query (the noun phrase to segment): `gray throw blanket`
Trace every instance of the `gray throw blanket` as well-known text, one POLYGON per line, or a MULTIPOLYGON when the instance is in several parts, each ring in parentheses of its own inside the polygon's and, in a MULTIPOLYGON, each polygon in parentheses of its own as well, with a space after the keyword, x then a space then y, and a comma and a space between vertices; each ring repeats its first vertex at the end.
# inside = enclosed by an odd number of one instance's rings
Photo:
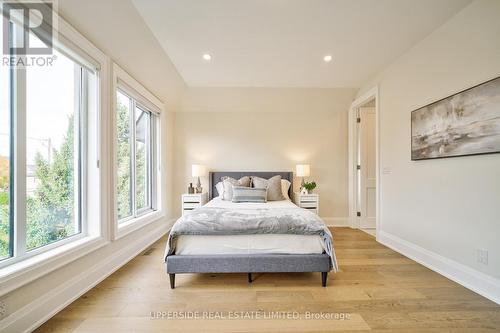
POLYGON ((331 267, 334 271, 338 270, 337 262, 334 251, 332 235, 324 223, 316 214, 301 208, 287 208, 257 209, 247 208, 232 209, 213 207, 201 207, 190 212, 177 220, 170 232, 166 250, 165 257, 171 255, 175 254, 177 236, 184 235, 240 235, 263 234, 287 234, 310 235, 317 235, 321 236, 325 246, 325 252, 331 257, 331 267))

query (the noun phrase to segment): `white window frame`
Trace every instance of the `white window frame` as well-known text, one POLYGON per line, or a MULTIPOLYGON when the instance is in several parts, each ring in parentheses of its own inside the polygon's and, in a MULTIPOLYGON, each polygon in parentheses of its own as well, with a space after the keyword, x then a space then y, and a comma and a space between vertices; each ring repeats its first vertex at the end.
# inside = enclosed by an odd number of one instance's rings
MULTIPOLYGON (((96 105, 87 116, 86 121, 93 124, 86 131, 86 142, 83 146, 82 171, 88 180, 82 183, 87 190, 82 196, 82 202, 87 207, 82 212, 81 219, 86 219, 87 223, 82 222, 82 232, 78 234, 30 251, 28 256, 18 259, 14 257, 2 260, 0 267, 0 296, 20 287, 109 243, 109 236, 106 224, 108 215, 110 182, 101 181, 108 179, 104 176, 110 173, 110 164, 106 148, 109 142, 106 129, 109 123, 109 79, 110 63, 109 58, 54 12, 53 19, 57 24, 54 36, 58 39, 55 45, 60 45, 65 53, 74 59, 90 60, 99 68, 95 91, 88 92, 96 105)), ((25 182, 24 174, 17 174, 17 169, 14 181, 17 187, 25 182)), ((21 163, 26 158, 22 151, 16 151, 14 158, 16 163, 21 163)), ((26 198, 21 198, 21 193, 15 193, 13 198, 15 206, 17 200, 22 204, 26 198)), ((22 130, 14 133, 17 142, 24 139, 22 130)), ((26 212, 16 211, 15 215, 19 213, 24 216, 26 212)), ((16 234, 25 230, 15 230, 16 234)), ((17 118, 19 122, 26 120, 17 118)), ((20 116, 25 118, 25 113, 20 116)), ((21 170, 24 168, 15 168, 21 170)))
MULTIPOLYGON (((84 211, 86 211, 87 184, 86 169, 84 166, 86 159, 86 128, 81 132, 82 128, 87 124, 87 117, 86 108, 81 105, 83 98, 81 98, 79 109, 86 114, 78 114, 79 119, 77 120, 79 128, 75 130, 75 138, 79 139, 77 151, 79 155, 76 160, 75 168, 78 168, 78 189, 81 193, 76 193, 80 198, 75 205, 75 209, 79 211, 75 216, 77 216, 80 229, 78 233, 33 249, 28 251, 26 247, 27 232, 27 226, 26 211, 21 209, 15 209, 11 211, 15 216, 14 230, 13 245, 14 253, 12 257, 6 259, 0 260, 0 268, 8 266, 45 252, 68 243, 76 241, 87 236, 87 224, 84 218, 84 211)), ((26 123, 27 115, 26 100, 27 96, 26 87, 26 69, 15 70, 15 77, 13 78, 15 94, 15 101, 11 101, 16 105, 16 115, 13 121, 14 125, 11 129, 13 133, 15 146, 14 151, 14 194, 12 200, 14 207, 22 207, 26 208, 26 160, 27 134, 26 123)), ((86 75, 78 75, 76 83, 81 92, 86 95, 88 87, 81 87, 82 81, 87 80, 86 75)))
MULTIPOLYGON (((164 217, 165 213, 162 203, 162 190, 161 183, 162 175, 160 162, 162 159, 161 151, 162 123, 164 104, 156 97, 125 71, 116 64, 113 64, 113 87, 112 102, 113 146, 113 203, 113 239, 118 239, 130 233, 164 217), (133 204, 133 216, 118 220, 117 183, 118 168, 116 159, 118 146, 117 137, 116 111, 117 109, 117 93, 118 91, 133 99, 130 107, 134 108, 132 113, 135 114, 135 105, 151 113, 155 119, 152 123, 151 130, 153 138, 151 146, 152 159, 151 192, 151 208, 138 210, 139 214, 134 215, 134 210, 135 204, 133 204)), ((134 149, 132 149, 131 156, 134 156, 134 149)), ((135 189, 132 194, 135 198, 135 189)), ((131 181, 135 178, 131 177, 131 181)))

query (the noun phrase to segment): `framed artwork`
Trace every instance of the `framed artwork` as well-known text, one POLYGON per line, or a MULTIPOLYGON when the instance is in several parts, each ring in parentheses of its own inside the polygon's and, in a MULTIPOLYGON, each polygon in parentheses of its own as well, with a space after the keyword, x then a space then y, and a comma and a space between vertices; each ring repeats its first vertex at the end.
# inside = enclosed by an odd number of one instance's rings
POLYGON ((455 94, 420 108, 411 112, 411 160, 418 160, 495 153, 500 152, 500 77, 494 79, 455 94))

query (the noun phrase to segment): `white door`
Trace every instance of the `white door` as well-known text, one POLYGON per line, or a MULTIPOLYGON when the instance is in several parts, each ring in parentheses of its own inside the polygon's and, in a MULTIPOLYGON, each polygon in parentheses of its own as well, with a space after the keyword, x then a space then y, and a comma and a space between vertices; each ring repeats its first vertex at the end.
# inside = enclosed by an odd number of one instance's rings
POLYGON ((376 141, 376 131, 375 122, 376 116, 374 107, 363 107, 359 109, 360 122, 359 125, 359 168, 359 196, 358 207, 360 214, 360 228, 367 229, 376 228, 376 141))

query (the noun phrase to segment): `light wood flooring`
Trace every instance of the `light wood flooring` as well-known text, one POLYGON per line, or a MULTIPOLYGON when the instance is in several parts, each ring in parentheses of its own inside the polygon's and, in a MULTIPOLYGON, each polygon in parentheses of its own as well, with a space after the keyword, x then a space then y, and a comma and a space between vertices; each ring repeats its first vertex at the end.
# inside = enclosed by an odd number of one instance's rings
POLYGON ((328 288, 321 288, 319 273, 284 274, 254 274, 254 282, 248 285, 246 274, 205 274, 176 276, 176 289, 171 290, 162 262, 166 238, 162 239, 73 303, 39 328, 37 332, 228 332, 319 332, 342 331, 399 332, 500 332, 500 306, 397 253, 377 243, 374 238, 364 232, 347 228, 333 228, 334 241, 341 272, 329 275, 328 288), (182 315, 216 317, 212 319, 172 319, 175 313, 182 315), (307 312, 334 318, 305 319, 307 312), (152 313, 163 313, 164 318, 152 318, 152 313), (261 314, 261 319, 249 319, 248 315, 261 314), (293 317, 288 319, 283 317, 283 313, 293 317), (235 318, 238 313, 244 318, 235 318))

